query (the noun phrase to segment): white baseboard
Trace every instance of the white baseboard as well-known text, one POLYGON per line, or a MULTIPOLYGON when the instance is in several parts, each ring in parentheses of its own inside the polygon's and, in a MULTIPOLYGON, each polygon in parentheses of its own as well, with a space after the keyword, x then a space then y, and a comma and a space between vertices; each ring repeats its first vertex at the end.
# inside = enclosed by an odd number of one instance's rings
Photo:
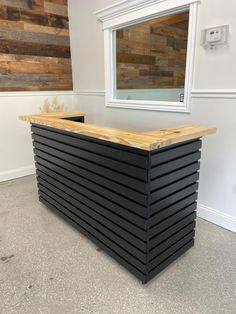
POLYGON ((197 213, 198 217, 202 218, 206 220, 222 227, 231 231, 236 232, 236 217, 226 214, 222 212, 206 206, 201 204, 198 204, 197 213))
POLYGON ((0 172, 0 182, 2 182, 18 178, 34 174, 35 172, 35 167, 34 165, 30 165, 32 166, 28 166, 14 169, 8 171, 0 172))

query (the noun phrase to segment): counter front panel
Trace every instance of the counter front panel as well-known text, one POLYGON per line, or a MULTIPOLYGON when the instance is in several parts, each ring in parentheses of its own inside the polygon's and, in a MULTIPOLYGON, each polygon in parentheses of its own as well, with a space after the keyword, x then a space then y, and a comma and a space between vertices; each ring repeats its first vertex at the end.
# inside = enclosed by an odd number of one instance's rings
MULTIPOLYGON (((193 246, 195 225, 197 192, 199 175, 201 140, 197 138, 156 150, 148 151, 58 129, 32 123, 32 134, 40 201, 68 221, 142 281, 146 283, 184 252, 193 246)), ((82 118, 77 120, 74 116, 75 121, 83 122, 82 118)))

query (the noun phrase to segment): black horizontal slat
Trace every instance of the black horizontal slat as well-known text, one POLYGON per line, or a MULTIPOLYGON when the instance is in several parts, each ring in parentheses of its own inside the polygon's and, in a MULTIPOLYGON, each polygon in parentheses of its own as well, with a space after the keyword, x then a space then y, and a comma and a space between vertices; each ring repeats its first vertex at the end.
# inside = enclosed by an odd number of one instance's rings
POLYGON ((162 188, 155 191, 151 193, 150 198, 150 200, 151 204, 173 193, 190 185, 197 181, 199 178, 199 173, 197 172, 180 180, 162 188))
MULTIPOLYGON (((172 245, 186 235, 191 232, 193 232, 194 232, 193 227, 193 225, 189 224, 184 228, 175 233, 171 236, 169 237, 160 244, 154 248, 149 252, 149 259, 151 260, 154 258, 167 248, 172 245)), ((193 233, 193 237, 194 237, 194 233, 193 233)))
POLYGON ((122 162, 93 153, 65 144, 33 134, 32 136, 34 140, 34 147, 41 150, 46 151, 51 154, 56 156, 56 152, 61 151, 69 154, 80 159, 83 159, 102 166, 119 172, 124 173, 132 177, 139 179, 143 181, 147 181, 147 170, 138 167, 132 166, 123 162, 122 162))
POLYGON ((152 260, 148 265, 148 269, 150 272, 161 263, 166 259, 169 257, 184 245, 186 244, 193 239, 193 234, 192 232, 187 235, 174 244, 168 248, 162 253, 152 260))
POLYGON ((123 258, 113 250, 107 246, 107 244, 103 242, 95 236, 96 234, 96 230, 95 232, 90 228, 89 230, 84 228, 87 226, 85 224, 81 225, 77 223, 74 219, 67 215, 66 211, 63 212, 59 210, 54 206, 41 197, 40 196, 40 201, 51 210, 68 222, 86 236, 97 245, 100 247, 108 254, 116 260, 138 278, 144 282, 145 282, 146 278, 146 275, 140 271, 135 267, 123 258))
POLYGON ((187 243, 180 248, 178 249, 166 259, 161 263, 159 264, 152 270, 148 274, 146 280, 149 281, 153 278, 170 264, 192 247, 194 244, 194 239, 193 239, 187 243))
POLYGON ((131 150, 127 150, 127 147, 122 147, 122 145, 109 145, 109 142, 98 140, 97 141, 91 140, 91 138, 63 131, 45 127, 33 125, 31 128, 32 132, 38 135, 51 139, 86 150, 107 157, 113 158, 116 160, 122 161, 145 169, 148 167, 148 153, 146 152, 134 149, 132 153, 131 150))
POLYGON ((192 142, 182 143, 177 146, 171 147, 173 148, 168 147, 167 149, 163 149, 163 151, 156 152, 151 154, 151 167, 153 167, 159 164, 170 161, 171 160, 188 154, 192 152, 198 151, 201 147, 201 140, 197 140, 192 142))
MULTIPOLYGON (((57 187, 51 184, 38 176, 38 182, 45 185, 45 181, 48 185, 50 190, 62 196, 76 206, 77 202, 81 202, 107 218, 111 220, 118 225, 125 229, 131 233, 136 237, 141 240, 140 242, 137 240, 138 245, 141 250, 146 250, 146 245, 142 244, 147 240, 147 235, 146 231, 137 227, 134 223, 129 221, 114 213, 110 210, 100 205, 82 194, 76 193, 72 190, 67 187, 57 183, 57 187), (64 188, 62 189, 59 188, 64 188)), ((37 168, 45 173, 47 169, 40 165, 37 165, 37 168)), ((131 213, 131 219, 133 216, 131 213)))
POLYGON ((89 207, 77 200, 73 198, 69 195, 58 189, 57 190, 49 183, 41 179, 38 185, 39 189, 53 198, 63 205, 67 206, 73 205, 72 209, 76 215, 76 211, 81 210, 95 219, 99 221, 117 234, 124 238, 126 242, 130 242, 134 246, 138 248, 138 253, 140 253, 140 259, 145 256, 144 252, 146 252, 146 242, 142 241, 135 236, 133 234, 122 228, 93 209, 89 207), (142 252, 139 251, 142 250, 142 252))
POLYGON ((50 155, 48 151, 42 151, 35 148, 34 151, 35 155, 47 160, 53 162, 53 157, 56 157, 75 165, 76 166, 86 169, 90 171, 119 183, 120 183, 126 186, 132 186, 135 190, 140 192, 142 193, 146 193, 147 188, 147 184, 146 184, 142 181, 135 179, 125 175, 103 167, 72 156, 68 154, 60 152, 61 151, 54 150, 54 155, 50 155))
POLYGON ((199 151, 196 152, 183 157, 178 158, 163 164, 157 166, 153 168, 151 168, 151 180, 155 178, 171 172, 175 170, 186 166, 199 160, 201 155, 201 152, 199 151))
POLYGON ((76 166, 67 162, 56 157, 50 156, 50 162, 45 159, 43 159, 36 155, 35 160, 40 164, 45 166, 50 169, 58 172, 72 180, 79 183, 83 184, 84 178, 86 179, 84 185, 89 180, 95 183, 99 186, 102 186, 106 188, 124 196, 131 200, 134 199, 138 203, 143 205, 147 205, 147 195, 140 193, 122 185, 106 178, 91 172, 87 170, 76 166))
POLYGON ((140 262, 134 257, 126 251, 121 247, 111 240, 104 234, 100 231, 102 227, 99 223, 95 223, 95 221, 81 212, 79 212, 79 216, 76 215, 69 210, 64 206, 63 206, 53 199, 49 197, 44 193, 40 191, 40 196, 45 200, 54 206, 63 213, 72 219, 80 225, 86 230, 87 230, 93 234, 98 239, 104 243, 115 252, 122 257, 127 260, 130 264, 134 266, 142 272, 145 273, 146 269, 146 265, 140 262), (90 224, 92 223, 93 225, 90 224))
POLYGON ((144 252, 142 252, 130 243, 133 242, 137 245, 139 241, 132 236, 132 235, 127 232, 123 230, 118 226, 81 203, 78 202, 76 207, 55 193, 48 189, 48 186, 45 187, 39 184, 39 194, 43 197, 42 193, 52 199, 72 212, 77 216, 80 217, 86 221, 89 219, 89 223, 99 231, 101 232, 111 240, 115 242, 115 243, 123 248, 143 263, 146 263, 146 256, 144 252))
POLYGON ((175 203, 169 207, 157 213, 153 216, 150 219, 150 227, 159 223, 163 220, 174 214, 180 210, 193 203, 197 200, 197 193, 194 193, 189 196, 183 199, 182 199, 176 203, 175 203))
POLYGON ((198 183, 194 183, 194 184, 189 186, 163 199, 162 200, 152 204, 150 208, 150 214, 153 215, 162 210, 169 207, 180 200, 196 192, 198 188, 198 183))
POLYGON ((146 205, 141 205, 130 199, 126 198, 123 196, 119 194, 97 184, 82 177, 80 177, 67 171, 66 169, 54 165, 52 170, 58 173, 69 180, 70 180, 76 183, 82 187, 90 190, 102 196, 104 196, 114 202, 115 202, 128 209, 133 208, 139 212, 146 211, 147 209, 146 205))
POLYGON ((39 170, 36 171, 37 175, 41 178, 47 181, 53 185, 64 191, 68 194, 75 198, 80 199, 80 194, 87 198, 93 201, 119 215, 123 217, 134 224, 145 230, 147 226, 146 220, 143 218, 120 206, 103 197, 102 197, 95 193, 87 189, 83 188, 75 183, 71 181, 48 169, 46 173, 39 170))
POLYGON ((158 245, 163 241, 176 232, 177 232, 188 225, 190 225, 192 230, 195 227, 196 223, 194 219, 196 218, 192 215, 191 215, 189 216, 188 216, 176 223, 169 228, 165 230, 161 233, 156 236, 149 241, 149 249, 151 250, 158 245))
POLYGON ((183 209, 172 216, 171 216, 163 221, 159 224, 156 225, 151 228, 149 234, 150 238, 152 238, 156 236, 164 230, 168 228, 174 224, 187 216, 191 214, 196 218, 196 211, 195 213, 196 207, 196 203, 195 203, 193 204, 192 204, 183 209))
POLYGON ((155 190, 167 185, 171 183, 187 176, 196 172, 200 169, 200 162, 196 162, 192 164, 191 164, 188 166, 184 167, 172 172, 157 178, 152 180, 150 183, 150 189, 152 193, 155 190))

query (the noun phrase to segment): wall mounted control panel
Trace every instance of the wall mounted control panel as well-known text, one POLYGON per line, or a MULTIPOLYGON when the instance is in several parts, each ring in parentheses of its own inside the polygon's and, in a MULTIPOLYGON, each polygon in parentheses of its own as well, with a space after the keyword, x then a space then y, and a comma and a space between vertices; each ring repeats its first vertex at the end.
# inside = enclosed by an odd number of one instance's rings
POLYGON ((202 33, 201 43, 204 48, 208 48, 208 47, 212 48, 218 45, 222 45, 227 44, 228 40, 229 25, 223 25, 221 26, 220 26, 209 28, 203 30, 202 33))

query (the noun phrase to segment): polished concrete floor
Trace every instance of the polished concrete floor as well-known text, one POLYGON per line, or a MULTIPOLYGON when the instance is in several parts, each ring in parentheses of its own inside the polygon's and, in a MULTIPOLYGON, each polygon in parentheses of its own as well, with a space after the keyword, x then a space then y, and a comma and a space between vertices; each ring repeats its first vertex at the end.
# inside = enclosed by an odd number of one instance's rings
POLYGON ((236 235, 198 218, 196 233, 196 246, 180 258, 147 285, 143 285, 124 269, 73 228, 38 202, 35 177, 31 176, 24 178, 0 184, 0 314, 23 313, 31 314, 43 313, 62 314, 93 313, 110 314, 115 313, 146 314, 159 313, 168 314, 183 313, 206 314, 236 314, 236 235))

